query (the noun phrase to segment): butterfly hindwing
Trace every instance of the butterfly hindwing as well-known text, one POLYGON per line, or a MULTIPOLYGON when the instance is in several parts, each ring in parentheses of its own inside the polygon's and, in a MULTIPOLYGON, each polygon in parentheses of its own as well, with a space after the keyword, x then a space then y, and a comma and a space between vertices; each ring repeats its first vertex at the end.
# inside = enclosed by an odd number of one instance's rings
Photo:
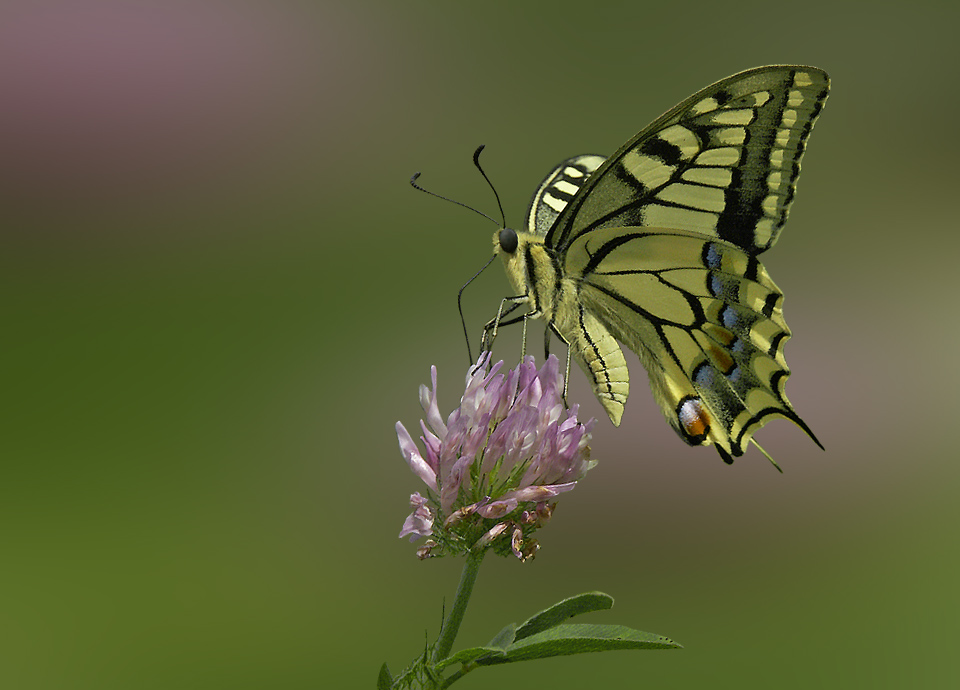
MULTIPOLYGON (((806 429, 785 396, 784 385, 788 372, 782 348, 791 334, 782 316, 782 294, 756 258, 734 245, 695 234, 660 229, 606 228, 579 238, 565 252, 565 269, 578 287, 577 301, 591 314, 598 314, 613 336, 638 354, 647 369, 654 395, 671 425, 691 444, 714 443, 725 457, 740 456, 753 433, 774 415, 789 418, 806 429)), ((603 402, 603 387, 597 392, 603 402)))
POLYGON ((810 67, 773 66, 754 69, 722 80, 685 100, 630 140, 591 176, 575 199, 565 206, 547 235, 546 244, 560 251, 579 236, 604 227, 660 227, 697 232, 724 240, 756 254, 774 245, 792 200, 805 141, 827 95, 829 81, 824 71, 810 67))

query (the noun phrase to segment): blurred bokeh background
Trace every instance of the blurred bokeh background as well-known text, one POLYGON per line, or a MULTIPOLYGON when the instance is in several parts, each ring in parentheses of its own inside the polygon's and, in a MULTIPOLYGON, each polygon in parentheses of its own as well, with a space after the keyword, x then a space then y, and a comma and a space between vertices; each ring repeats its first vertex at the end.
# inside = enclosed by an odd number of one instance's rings
MULTIPOLYGON (((618 598, 614 610, 590 619, 663 633, 686 645, 683 651, 591 655, 479 671, 456 687, 586 687, 743 688, 956 687, 960 579, 957 424, 956 222, 958 74, 957 14, 944 3, 614 3, 234 2, 206 0, 9 0, 0 7, 0 214, 2 218, 3 422, 0 494, 0 686, 6 688, 371 688, 383 660, 397 672, 434 637, 459 575, 459 562, 415 560, 413 546, 395 538, 418 484, 398 453, 393 423, 417 424, 417 387, 436 363, 447 411, 457 402, 467 361, 455 303, 457 289, 488 257, 493 226, 479 217, 411 190, 406 181, 418 169, 427 187, 496 215, 493 199, 469 158, 480 142, 511 223, 517 224, 538 181, 559 159, 582 152, 610 153, 661 112, 710 82, 746 68, 777 62, 815 64, 831 73, 834 91, 811 139, 790 225, 764 263, 787 296, 791 401, 827 447, 823 453, 789 422, 774 422, 758 438, 786 470, 781 476, 754 450, 728 468, 713 451, 684 447, 655 410, 639 367, 622 429, 599 421, 593 448, 601 466, 561 503, 534 563, 486 562, 459 644, 473 645, 564 596, 598 588, 618 598)), ((465 293, 467 318, 475 336, 508 288, 496 265, 465 293)), ((570 394, 591 416, 603 416, 578 370, 570 394)), ((520 349, 516 331, 497 341, 500 356, 512 361, 520 349)))

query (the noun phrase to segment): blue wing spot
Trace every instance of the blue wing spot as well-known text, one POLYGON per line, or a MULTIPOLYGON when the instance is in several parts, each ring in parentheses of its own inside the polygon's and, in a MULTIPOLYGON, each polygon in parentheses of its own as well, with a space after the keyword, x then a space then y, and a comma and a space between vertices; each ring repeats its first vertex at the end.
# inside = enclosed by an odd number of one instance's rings
POLYGON ((708 363, 703 362, 694 369, 692 380, 698 385, 705 388, 711 387, 714 381, 714 370, 708 363))
POLYGON ((719 270, 721 267, 722 256, 715 244, 709 243, 704 246, 703 263, 706 268, 715 270, 719 270))
POLYGON ((708 289, 713 297, 720 297, 724 291, 724 282, 719 274, 713 273, 709 275, 708 284, 708 289))
POLYGON ((731 330, 735 330, 739 323, 738 315, 734 309, 728 305, 723 310, 721 314, 721 318, 723 326, 731 330))

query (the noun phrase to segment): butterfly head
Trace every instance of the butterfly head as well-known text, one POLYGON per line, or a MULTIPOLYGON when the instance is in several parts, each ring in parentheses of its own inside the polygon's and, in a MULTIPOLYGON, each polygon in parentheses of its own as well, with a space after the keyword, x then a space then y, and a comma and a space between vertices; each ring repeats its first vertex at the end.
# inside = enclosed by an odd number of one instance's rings
POLYGON ((497 234, 495 238, 495 243, 499 250, 511 255, 516 252, 519 244, 519 239, 516 231, 509 228, 502 228, 497 234))

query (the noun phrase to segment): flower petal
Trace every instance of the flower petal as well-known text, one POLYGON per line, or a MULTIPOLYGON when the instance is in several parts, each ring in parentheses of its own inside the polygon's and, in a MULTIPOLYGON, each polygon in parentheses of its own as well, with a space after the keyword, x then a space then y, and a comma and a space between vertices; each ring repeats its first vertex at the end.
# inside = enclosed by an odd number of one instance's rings
POLYGON ((420 477, 431 490, 437 491, 436 474, 426 461, 422 458, 416 445, 403 425, 398 420, 396 427, 400 449, 412 471, 420 477))
POLYGON ((432 391, 422 385, 420 388, 420 397, 421 405, 427 416, 427 422, 435 434, 442 440, 446 434, 446 428, 439 411, 437 400, 437 370, 435 366, 431 366, 431 373, 432 391))
POLYGON ((476 546, 480 548, 484 548, 488 546, 509 527, 509 522, 503 522, 497 524, 478 539, 476 546))
POLYGON ((493 519, 497 519, 510 513, 518 507, 518 501, 514 498, 507 498, 493 501, 479 508, 477 512, 484 518, 493 519))
POLYGON ((439 438, 432 433, 422 419, 420 423, 423 434, 420 438, 423 443, 425 451, 424 455, 426 460, 435 473, 439 471, 440 462, 439 457, 442 444, 439 438))
POLYGON ((411 534, 410 542, 414 541, 419 538, 432 535, 433 517, 432 513, 426 504, 426 500, 418 493, 413 493, 410 498, 411 505, 414 507, 414 511, 407 517, 398 536, 401 538, 411 534))
POLYGON ((535 501, 540 502, 555 497, 561 493, 573 490, 576 486, 576 482, 569 482, 564 484, 546 485, 536 485, 530 486, 506 493, 499 500, 505 500, 508 498, 512 498, 519 502, 530 502, 535 501))

